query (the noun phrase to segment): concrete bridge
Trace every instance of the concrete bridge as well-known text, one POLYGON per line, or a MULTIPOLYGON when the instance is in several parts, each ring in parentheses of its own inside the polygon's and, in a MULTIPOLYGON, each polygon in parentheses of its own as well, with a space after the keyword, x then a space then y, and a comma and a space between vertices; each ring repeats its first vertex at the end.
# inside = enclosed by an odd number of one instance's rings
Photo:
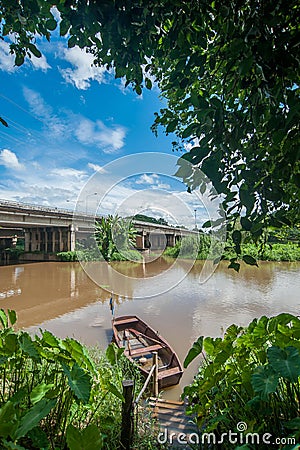
MULTIPOLYGON (((25 238, 25 252, 40 252, 46 254, 55 253, 65 251, 74 251, 76 241, 81 241, 91 234, 96 219, 98 218, 91 215, 82 213, 74 215, 73 211, 61 209, 15 202, 0 200, 0 248, 7 248, 10 240, 10 245, 15 245, 17 239, 21 237, 25 238)), ((188 230, 184 228, 177 228, 169 226, 147 222, 132 221, 137 231, 136 246, 137 250, 156 249, 164 248, 167 246, 174 246, 176 242, 184 236, 197 234, 197 232, 188 230)))

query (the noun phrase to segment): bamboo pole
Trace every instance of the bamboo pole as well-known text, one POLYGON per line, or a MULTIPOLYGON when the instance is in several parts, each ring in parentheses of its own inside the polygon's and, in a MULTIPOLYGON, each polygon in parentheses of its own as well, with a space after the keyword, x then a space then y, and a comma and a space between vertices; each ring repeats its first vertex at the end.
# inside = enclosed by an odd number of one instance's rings
POLYGON ((157 352, 153 352, 153 364, 155 367, 153 377, 153 393, 155 398, 159 397, 158 396, 159 391, 158 386, 158 354, 157 352))
POLYGON ((133 420, 132 413, 133 409, 132 406, 133 402, 134 380, 125 380, 122 382, 123 388, 123 395, 125 400, 122 406, 122 417, 121 434, 120 445, 119 450, 130 450, 133 436, 133 420))

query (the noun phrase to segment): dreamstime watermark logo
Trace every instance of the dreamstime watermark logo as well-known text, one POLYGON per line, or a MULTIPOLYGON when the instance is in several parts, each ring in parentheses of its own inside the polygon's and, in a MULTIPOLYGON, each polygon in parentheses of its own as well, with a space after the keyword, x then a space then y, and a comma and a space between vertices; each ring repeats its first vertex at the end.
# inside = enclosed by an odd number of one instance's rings
MULTIPOLYGON (((89 251, 101 258, 100 250, 94 238, 94 227, 93 220, 87 220, 83 227, 82 221, 83 211, 85 216, 104 217, 108 215, 131 218, 136 215, 158 217, 162 217, 162 222, 150 229, 146 224, 138 229, 140 245, 151 249, 150 255, 140 261, 135 261, 139 266, 134 272, 129 269, 126 273, 118 270, 118 265, 102 262, 100 271, 96 263, 87 262, 78 251, 80 263, 87 274, 95 283, 120 296, 131 296, 130 279, 135 278, 135 286, 140 283, 140 289, 135 289, 134 298, 145 298, 161 294, 168 291, 180 283, 195 264, 201 241, 196 239, 197 247, 190 245, 190 259, 182 260, 184 249, 181 245, 177 258, 167 264, 164 270, 154 274, 146 269, 148 263, 161 256, 167 246, 172 246, 184 236, 199 238, 198 228, 203 222, 211 220, 218 221, 218 227, 209 230, 210 246, 207 258, 199 270, 198 281, 203 284, 212 274, 218 265, 212 263, 222 255, 226 237, 225 215, 221 205, 222 201, 210 182, 198 168, 182 158, 178 167, 178 156, 151 152, 135 154, 116 159, 93 174, 80 192, 74 211, 73 229, 84 237, 83 241, 88 243, 89 251), (190 194, 180 178, 174 176, 180 166, 180 176, 190 180, 192 187, 202 185, 201 191, 195 187, 190 194), (205 184, 206 190, 202 189, 205 184)), ((114 229, 112 234, 116 248, 120 245, 114 229)))
POLYGON ((196 432, 187 434, 182 432, 181 433, 169 432, 167 428, 160 432, 157 437, 157 442, 160 444, 168 444, 173 445, 177 444, 182 445, 219 445, 227 443, 234 445, 253 445, 257 446, 262 445, 268 445, 272 446, 277 445, 296 445, 296 438, 292 437, 275 437, 270 433, 265 433, 261 434, 253 432, 247 432, 248 427, 246 422, 241 421, 236 424, 236 431, 229 430, 229 431, 218 436, 215 432, 195 433, 196 432))

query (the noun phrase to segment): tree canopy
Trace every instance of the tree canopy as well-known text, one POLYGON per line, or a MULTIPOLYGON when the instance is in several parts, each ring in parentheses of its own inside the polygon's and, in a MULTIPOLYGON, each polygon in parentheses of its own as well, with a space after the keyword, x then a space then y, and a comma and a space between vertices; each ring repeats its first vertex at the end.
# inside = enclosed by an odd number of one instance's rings
POLYGON ((299 128, 300 120, 299 89, 299 0, 225 0, 101 0, 0 0, 1 36, 11 41, 11 50, 15 55, 15 65, 22 65, 26 55, 41 56, 36 44, 36 34, 44 36, 49 40, 57 26, 61 36, 66 36, 69 47, 78 46, 95 55, 95 63, 114 70, 116 78, 125 78, 127 85, 131 84, 138 95, 144 87, 151 89, 154 79, 167 103, 167 107, 157 112, 153 130, 162 125, 167 133, 174 132, 177 136, 175 148, 184 148, 177 174, 186 184, 189 190, 199 187, 203 194, 208 188, 207 179, 212 181, 217 192, 223 196, 230 231, 236 227, 235 222, 241 215, 240 225, 258 240, 267 226, 293 225, 299 223, 300 163, 299 128), (199 178, 193 166, 199 167, 208 179, 199 178), (190 161, 193 165, 181 165, 182 158, 190 161), (60 12, 60 19, 53 12, 53 5, 60 12))

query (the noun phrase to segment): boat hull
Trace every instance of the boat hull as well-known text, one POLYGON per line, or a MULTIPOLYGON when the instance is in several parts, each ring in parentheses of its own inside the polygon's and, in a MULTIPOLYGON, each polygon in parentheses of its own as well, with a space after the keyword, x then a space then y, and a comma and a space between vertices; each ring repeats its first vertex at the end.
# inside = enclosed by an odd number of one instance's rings
POLYGON ((113 319, 112 323, 113 329, 113 340, 119 348, 124 348, 124 355, 133 362, 137 364, 142 374, 147 377, 152 366, 153 353, 157 352, 159 361, 158 382, 159 390, 176 385, 179 383, 183 373, 182 367, 178 357, 167 341, 142 320, 136 316, 123 316, 113 319))

